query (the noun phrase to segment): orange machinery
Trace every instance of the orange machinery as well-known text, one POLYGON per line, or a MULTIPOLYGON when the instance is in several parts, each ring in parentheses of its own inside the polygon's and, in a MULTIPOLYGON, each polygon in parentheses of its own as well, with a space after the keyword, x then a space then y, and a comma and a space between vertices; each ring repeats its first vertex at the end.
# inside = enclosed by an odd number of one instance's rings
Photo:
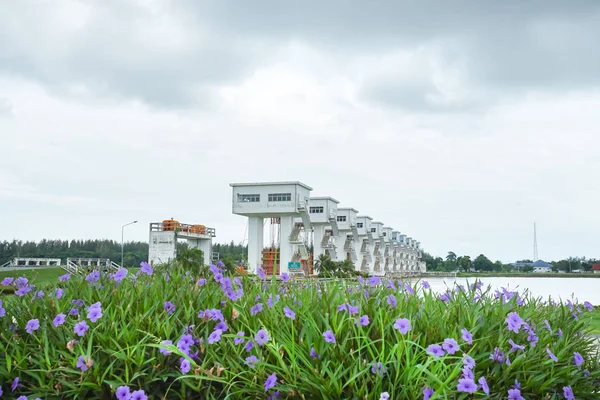
POLYGON ((179 231, 200 234, 206 234, 206 226, 199 224, 192 225, 186 224, 182 224, 178 221, 172 218, 169 220, 163 220, 162 225, 164 231, 179 231))
POLYGON ((278 248, 269 248, 263 250, 261 259, 262 267, 263 271, 268 275, 272 275, 273 273, 274 266, 276 266, 276 275, 280 275, 280 256, 278 248))

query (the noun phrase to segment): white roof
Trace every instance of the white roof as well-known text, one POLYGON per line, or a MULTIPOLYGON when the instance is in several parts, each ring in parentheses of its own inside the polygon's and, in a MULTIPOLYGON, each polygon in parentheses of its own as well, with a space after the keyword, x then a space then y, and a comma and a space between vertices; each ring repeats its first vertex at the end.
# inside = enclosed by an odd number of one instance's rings
POLYGON ((331 197, 325 196, 321 196, 323 197, 310 197, 310 200, 329 200, 337 204, 339 204, 339 201, 331 197))
POLYGON ((242 183, 231 183, 230 186, 233 187, 242 187, 265 186, 272 186, 293 185, 298 185, 303 187, 307 189, 308 190, 312 191, 314 189, 301 182, 297 181, 281 181, 279 182, 264 182, 242 183))

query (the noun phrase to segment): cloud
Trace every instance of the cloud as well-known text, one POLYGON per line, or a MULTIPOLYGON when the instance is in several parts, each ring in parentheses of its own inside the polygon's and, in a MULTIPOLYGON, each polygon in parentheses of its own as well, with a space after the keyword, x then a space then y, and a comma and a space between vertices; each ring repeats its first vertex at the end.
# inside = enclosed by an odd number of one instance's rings
POLYGON ((460 111, 478 107, 480 97, 496 97, 506 90, 563 90, 599 84, 600 57, 595 50, 594 38, 600 34, 600 4, 594 1, 582 1, 568 5, 560 1, 505 2, 437 1, 416 2, 387 0, 374 3, 333 1, 324 3, 311 0, 296 4, 267 0, 240 3, 226 0, 200 2, 190 1, 121 1, 5 2, 0 7, 0 46, 4 49, 0 61, 0 71, 40 82, 48 89, 60 95, 98 101, 99 97, 116 101, 134 99, 156 106, 174 109, 200 107, 210 109, 218 100, 214 97, 221 86, 239 84, 259 69, 274 63, 279 50, 295 42, 303 42, 332 59, 343 62, 349 59, 378 58, 383 62, 399 52, 444 52, 437 59, 403 60, 424 67, 416 81, 402 71, 407 65, 401 64, 395 74, 366 73, 365 86, 360 90, 366 99, 377 103, 424 111, 460 111), (472 99, 455 99, 456 81, 452 90, 444 86, 458 77, 461 91, 482 92, 472 99))

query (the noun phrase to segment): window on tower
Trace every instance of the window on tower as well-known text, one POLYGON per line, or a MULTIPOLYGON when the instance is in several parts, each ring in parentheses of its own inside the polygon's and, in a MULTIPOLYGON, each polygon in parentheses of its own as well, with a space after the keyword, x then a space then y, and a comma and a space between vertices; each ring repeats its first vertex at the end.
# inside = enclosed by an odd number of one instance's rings
POLYGON ((291 193, 272 193, 268 195, 268 201, 271 202, 287 202, 291 201, 291 193))
POLYGON ((260 194, 238 194, 237 198, 237 202, 240 203, 248 202, 252 203, 256 202, 260 202, 260 194))

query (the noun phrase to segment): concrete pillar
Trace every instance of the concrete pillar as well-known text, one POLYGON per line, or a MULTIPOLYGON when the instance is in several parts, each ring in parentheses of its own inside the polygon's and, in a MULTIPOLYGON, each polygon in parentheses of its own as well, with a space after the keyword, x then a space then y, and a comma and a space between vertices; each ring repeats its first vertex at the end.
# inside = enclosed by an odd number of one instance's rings
POLYGON ((362 247, 362 238, 359 236, 355 237, 354 238, 354 247, 357 258, 356 262, 355 263, 355 271, 361 271, 363 256, 361 251, 362 247))
POLYGON ((325 231, 325 224, 317 224, 313 223, 313 235, 314 257, 315 262, 320 255, 325 253, 325 250, 321 247, 321 243, 323 239, 325 231))
POLYGON ((204 264, 209 266, 212 262, 212 239, 200 239, 197 244, 199 249, 204 252, 203 253, 204 259, 204 264))
POLYGON ((249 217, 248 238, 248 269, 249 273, 256 274, 259 266, 261 266, 261 260, 263 247, 264 233, 263 217, 249 217))
POLYGON ((339 236, 335 238, 336 247, 337 253, 337 259, 332 261, 342 261, 346 260, 347 256, 347 252, 344 248, 344 246, 348 232, 350 231, 339 231, 339 236))
POLYGON ((294 245, 289 242, 289 237, 294 227, 294 217, 290 216, 282 216, 280 219, 280 254, 281 260, 280 269, 280 273, 288 272, 288 262, 291 262, 294 251, 294 245))

